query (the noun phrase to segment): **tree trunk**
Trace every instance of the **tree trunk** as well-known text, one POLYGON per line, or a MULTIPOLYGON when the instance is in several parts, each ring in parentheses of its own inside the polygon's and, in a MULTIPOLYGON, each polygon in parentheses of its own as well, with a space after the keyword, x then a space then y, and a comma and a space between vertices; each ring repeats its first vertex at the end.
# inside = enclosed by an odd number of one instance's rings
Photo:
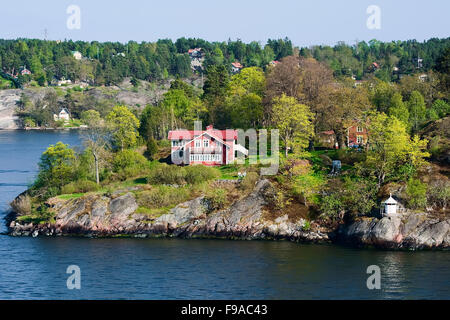
POLYGON ((94 154, 93 152, 95 164, 96 178, 96 183, 99 184, 100 184, 99 177, 99 169, 98 158, 95 152, 94 154))

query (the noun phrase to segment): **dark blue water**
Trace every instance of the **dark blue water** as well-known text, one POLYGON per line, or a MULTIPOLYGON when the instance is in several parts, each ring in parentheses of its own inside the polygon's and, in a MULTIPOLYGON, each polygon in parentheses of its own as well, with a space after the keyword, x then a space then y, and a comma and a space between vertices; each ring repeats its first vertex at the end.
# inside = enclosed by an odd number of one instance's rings
MULTIPOLYGON (((88 239, 66 238, 16 238, 0 235, 0 299, 268 299, 450 299, 450 252, 398 252, 354 249, 330 245, 302 245, 286 242, 156 239, 88 239), (381 290, 368 290, 366 284, 367 277, 366 270, 369 265, 378 265, 381 269, 381 290), (81 270, 81 290, 68 290, 66 284, 67 277, 66 270, 69 265, 78 265, 81 270)), ((0 132, 0 212, 8 208, 7 203, 26 188, 36 173, 39 156, 48 145, 61 141, 74 145, 80 145, 78 134, 72 132, 0 132)))

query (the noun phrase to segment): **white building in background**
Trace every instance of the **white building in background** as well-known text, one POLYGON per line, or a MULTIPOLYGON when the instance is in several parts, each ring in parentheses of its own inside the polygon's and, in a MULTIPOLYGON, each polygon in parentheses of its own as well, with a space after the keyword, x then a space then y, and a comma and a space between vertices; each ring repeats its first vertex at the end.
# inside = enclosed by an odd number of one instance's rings
POLYGON ((63 120, 65 122, 69 122, 70 120, 70 115, 67 109, 63 107, 59 113, 60 114, 54 114, 54 121, 59 121, 63 120))
POLYGON ((72 51, 72 53, 73 57, 77 60, 82 60, 83 56, 82 55, 79 51, 72 51))

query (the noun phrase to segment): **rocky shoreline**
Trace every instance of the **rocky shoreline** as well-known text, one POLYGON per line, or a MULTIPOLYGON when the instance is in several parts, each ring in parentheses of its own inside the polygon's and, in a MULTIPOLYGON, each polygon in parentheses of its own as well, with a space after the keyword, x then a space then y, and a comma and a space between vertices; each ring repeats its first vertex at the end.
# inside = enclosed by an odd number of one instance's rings
POLYGON ((268 180, 260 180, 250 195, 236 202, 226 209, 210 212, 208 201, 202 197, 180 204, 167 213, 155 218, 150 218, 145 214, 137 213, 138 205, 132 192, 110 197, 98 195, 87 195, 78 199, 64 200, 57 198, 50 199, 47 204, 56 213, 54 224, 36 224, 19 222, 20 213, 11 215, 8 222, 9 228, 8 234, 12 236, 72 236, 95 237, 116 237, 120 236, 141 238, 158 237, 243 239, 244 240, 286 240, 307 243, 343 243, 361 247, 371 246, 376 248, 413 250, 420 249, 450 249, 450 219, 442 220, 424 213, 413 213, 397 218, 359 218, 335 228, 328 228, 315 223, 308 225, 303 218, 293 222, 286 214, 274 219, 267 218, 265 214, 268 193, 272 186, 268 180))

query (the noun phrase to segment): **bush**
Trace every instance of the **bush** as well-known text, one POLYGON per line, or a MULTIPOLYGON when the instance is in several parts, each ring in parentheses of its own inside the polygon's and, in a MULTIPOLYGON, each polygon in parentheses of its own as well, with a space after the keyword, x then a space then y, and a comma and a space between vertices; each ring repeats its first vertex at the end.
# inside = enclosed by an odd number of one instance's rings
POLYGON ((176 166, 175 165, 159 164, 153 168, 150 172, 150 174, 147 179, 148 183, 153 184, 179 185, 185 184, 185 168, 176 166))
POLYGON ((124 150, 116 154, 113 161, 113 171, 116 173, 119 180, 124 180, 144 174, 148 172, 149 164, 147 159, 142 155, 133 150, 124 150))
POLYGON ((185 168, 185 181, 189 184, 197 184, 211 180, 219 178, 221 174, 219 170, 215 168, 211 167, 203 166, 199 165, 197 166, 190 166, 185 168))
POLYGON ((344 203, 343 205, 342 199, 338 194, 334 193, 332 193, 332 194, 324 196, 321 201, 320 208, 321 213, 325 216, 332 218, 334 218, 338 217, 344 208, 344 203))
POLYGON ((62 187, 61 192, 61 194, 65 194, 84 193, 96 191, 100 188, 99 187, 95 182, 88 180, 78 180, 78 181, 70 183, 62 187))
POLYGON ((259 179, 259 174, 255 172, 249 172, 244 178, 241 183, 240 186, 241 189, 247 192, 252 192, 255 187, 256 184, 259 179))
POLYGON ((406 190, 406 196, 409 208, 414 209, 424 209, 427 204, 427 184, 423 183, 418 179, 412 178, 408 180, 406 190))
POLYGON ((223 209, 227 203, 227 199, 226 195, 227 191, 226 190, 222 188, 217 188, 219 189, 213 189, 207 197, 205 198, 209 205, 211 211, 223 209))
POLYGON ((174 206, 183 202, 187 201, 189 197, 189 193, 187 189, 183 188, 177 188, 166 186, 158 186, 150 190, 144 191, 138 195, 138 204, 143 207, 150 208, 161 208, 165 207, 174 206))
POLYGON ((158 146, 154 138, 152 137, 150 137, 147 141, 147 155, 152 161, 154 158, 154 157, 158 151, 158 146))
POLYGON ((450 182, 448 181, 441 180, 437 180, 433 185, 429 187, 427 200, 429 204, 439 208, 446 209, 450 198, 450 182))
POLYGON ((220 172, 218 169, 199 165, 199 166, 180 167, 175 165, 159 164, 152 169, 148 178, 148 183, 153 184, 180 185, 186 184, 186 183, 194 185, 214 179, 216 179, 220 176, 220 172))

